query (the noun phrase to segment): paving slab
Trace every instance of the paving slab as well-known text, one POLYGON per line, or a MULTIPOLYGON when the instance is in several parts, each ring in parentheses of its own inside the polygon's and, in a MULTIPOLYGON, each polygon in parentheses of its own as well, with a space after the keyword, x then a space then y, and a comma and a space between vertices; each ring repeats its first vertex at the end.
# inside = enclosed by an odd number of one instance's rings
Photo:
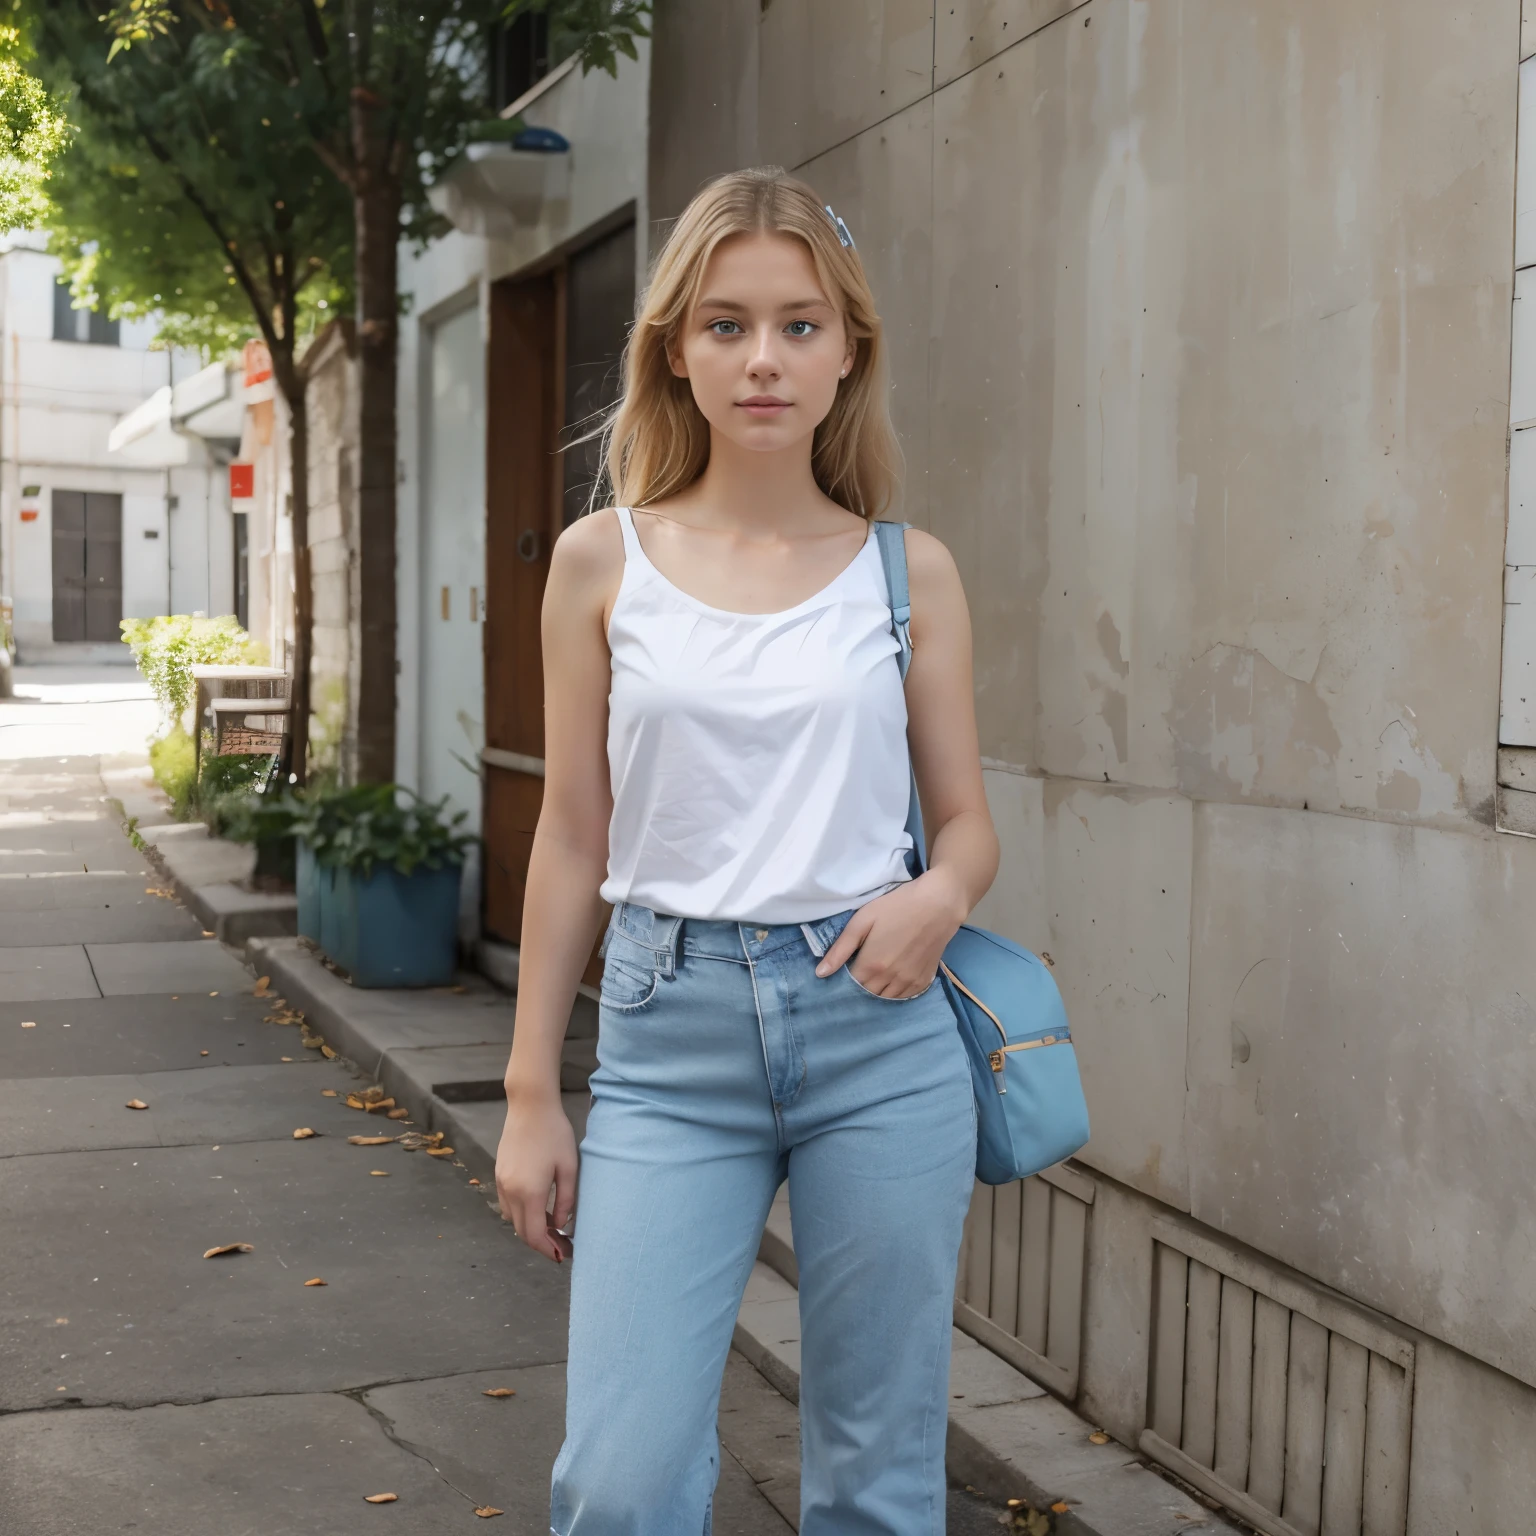
MULTIPOLYGON (((358 1532, 460 1533, 479 1525, 470 1503, 417 1456, 393 1443, 365 1406, 340 1395, 295 1394, 244 1398, 186 1406, 158 1406, 131 1411, 113 1408, 29 1413, 0 1420, 0 1530, 19 1536, 81 1536, 88 1532, 138 1531, 144 1536, 249 1536, 349 1536, 358 1532), (396 1504, 369 1506, 365 1494, 396 1492, 396 1504)), ((509 1534, 535 1528, 502 1524, 509 1534)))
MULTIPOLYGON (((84 946, 80 944, 44 946, 0 947, 0 1003, 71 999, 99 998, 101 993, 84 946)), ((0 934, 9 927, 8 921, 0 918, 0 934)))
MULTIPOLYGON (((379 1388, 364 1394, 363 1402, 386 1423, 391 1438, 426 1459, 446 1481, 507 1512, 511 1531, 533 1533, 548 1530, 548 1484, 525 1476, 528 1465, 552 1466, 562 1440, 565 1396, 564 1365, 560 1363, 509 1371, 491 1371, 379 1388), (490 1400, 482 1394, 491 1387, 510 1387, 516 1396, 490 1400)), ((712 1525, 713 1536, 785 1536, 791 1528, 760 1494, 752 1477, 726 1446, 715 1497, 712 1525)))
POLYGON ((152 831, 142 834, 144 841, 153 845, 156 856, 168 875, 187 888, 214 882, 238 882, 249 878, 255 866, 255 846, 229 842, 222 839, 181 835, 164 836, 152 831))
POLYGON ((263 1023, 271 1001, 227 994, 211 999, 199 992, 188 994, 0 1002, 0 1076, 27 1079, 71 1076, 85 1067, 102 1074, 132 1074, 200 1067, 279 1064, 283 1057, 315 1056, 301 1045, 298 1030, 263 1023), (35 1025, 22 1030, 23 1021, 35 1025))
POLYGON ((57 909, 0 912, 0 948, 57 945, 63 936, 78 943, 148 942, 198 939, 203 931, 197 918, 178 902, 144 894, 147 882, 123 881, 118 884, 126 888, 95 906, 72 905, 63 919, 57 909))
POLYGON ((384 1382, 563 1359, 568 1273, 525 1249, 451 1163, 389 1146, 363 1148, 331 1136, 305 1140, 72 1153, 11 1159, 0 1182, 0 1232, 28 1234, 28 1241, 0 1244, 0 1413, 41 1407, 60 1398, 130 1407, 211 1397, 360 1389, 384 1382), (205 1261, 206 1248, 250 1241, 254 1252, 205 1261), (318 1275, 328 1285, 307 1289, 302 1281, 318 1275))
POLYGON ((160 877, 146 870, 92 873, 77 867, 73 870, 37 871, 22 876, 0 875, 0 926, 14 913, 41 912, 61 913, 81 909, 104 909, 111 902, 126 904, 132 897, 148 895, 146 881, 157 886, 160 877))
POLYGON ((218 1067, 154 1073, 0 1080, 0 1159, 56 1152, 270 1140, 290 1137, 295 1128, 307 1126, 326 1136, 359 1133, 356 1113, 321 1095, 325 1087, 344 1095, 358 1086, 351 1070, 306 1051, 302 1060, 287 1065, 218 1067), (126 1108, 133 1099, 150 1106, 144 1111, 126 1108))
POLYGON ((87 943, 86 948, 102 996, 109 997, 151 993, 161 994, 214 991, 251 994, 255 981, 247 969, 215 940, 199 940, 195 942, 172 942, 87 943))

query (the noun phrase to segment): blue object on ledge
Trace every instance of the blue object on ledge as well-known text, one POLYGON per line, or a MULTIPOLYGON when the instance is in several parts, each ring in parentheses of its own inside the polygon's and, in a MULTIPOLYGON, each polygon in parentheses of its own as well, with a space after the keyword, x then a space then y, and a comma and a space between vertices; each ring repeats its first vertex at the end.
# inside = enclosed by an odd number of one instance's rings
POLYGON ((564 153, 570 151, 570 142, 565 136, 554 130, 545 127, 529 126, 517 133, 512 140, 513 150, 543 153, 564 153))

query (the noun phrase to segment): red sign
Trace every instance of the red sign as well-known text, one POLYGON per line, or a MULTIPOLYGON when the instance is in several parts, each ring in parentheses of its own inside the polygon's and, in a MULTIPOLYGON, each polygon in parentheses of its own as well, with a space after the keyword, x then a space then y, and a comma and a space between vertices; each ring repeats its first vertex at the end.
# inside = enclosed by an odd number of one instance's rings
POLYGON ((229 465, 229 489, 231 499, 254 498, 254 464, 234 462, 229 465))
POLYGON ((25 522, 33 522, 37 520, 39 516, 39 512, 37 508, 29 508, 25 507, 20 510, 20 521, 25 522))

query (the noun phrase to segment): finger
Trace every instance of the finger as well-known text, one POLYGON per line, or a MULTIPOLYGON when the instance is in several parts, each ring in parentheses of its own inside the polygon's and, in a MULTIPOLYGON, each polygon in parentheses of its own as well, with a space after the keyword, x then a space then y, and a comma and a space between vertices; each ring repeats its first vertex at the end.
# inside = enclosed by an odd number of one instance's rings
POLYGON ((551 1208, 550 1227, 562 1231, 569 1227, 575 1212, 578 1168, 575 1162, 561 1160, 555 1167, 554 1194, 551 1208))
POLYGON ((851 919, 841 934, 816 967, 817 977, 830 976, 843 966, 860 947, 873 925, 873 918, 859 912, 851 919))

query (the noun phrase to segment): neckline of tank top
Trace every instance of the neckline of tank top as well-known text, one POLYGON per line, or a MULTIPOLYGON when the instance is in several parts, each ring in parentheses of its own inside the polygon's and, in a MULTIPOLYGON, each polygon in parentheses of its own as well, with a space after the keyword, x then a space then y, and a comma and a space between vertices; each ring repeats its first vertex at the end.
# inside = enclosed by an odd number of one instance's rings
POLYGON ((876 542, 872 523, 867 525, 866 537, 856 554, 827 584, 800 602, 784 609, 767 612, 745 612, 715 607, 685 591, 662 572, 645 551, 633 519, 633 508, 623 508, 628 517, 634 545, 643 564, 661 585, 683 602, 711 616, 734 620, 777 620, 792 616, 824 599, 847 578, 876 542))

